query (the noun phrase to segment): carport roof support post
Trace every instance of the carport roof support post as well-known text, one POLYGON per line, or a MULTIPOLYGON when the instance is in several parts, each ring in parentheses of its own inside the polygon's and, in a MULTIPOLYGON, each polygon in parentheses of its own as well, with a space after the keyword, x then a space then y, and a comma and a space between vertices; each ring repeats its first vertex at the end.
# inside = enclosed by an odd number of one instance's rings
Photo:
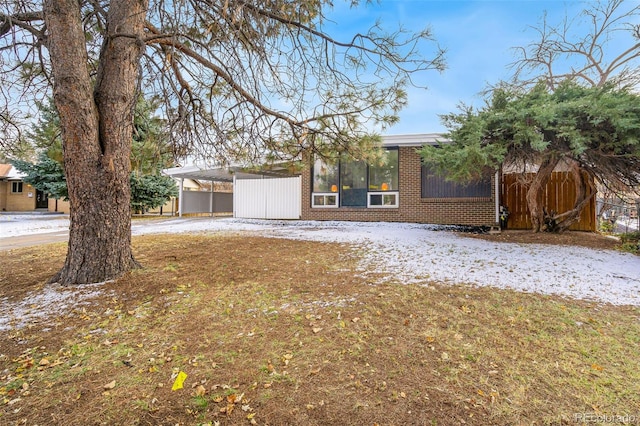
POLYGON ((181 177, 179 183, 179 192, 178 211, 178 216, 182 218, 183 206, 183 195, 184 183, 184 179, 185 178, 181 177))

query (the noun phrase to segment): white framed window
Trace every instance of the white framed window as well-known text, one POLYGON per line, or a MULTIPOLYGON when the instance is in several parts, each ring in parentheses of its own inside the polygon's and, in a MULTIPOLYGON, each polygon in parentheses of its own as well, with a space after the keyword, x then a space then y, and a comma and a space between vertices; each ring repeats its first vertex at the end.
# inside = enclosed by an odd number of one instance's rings
POLYGON ((339 205, 338 193, 312 193, 312 207, 317 208, 337 208, 339 205))
POLYGON ((368 192, 367 197, 367 208, 399 208, 399 192, 395 191, 386 191, 384 192, 368 192))

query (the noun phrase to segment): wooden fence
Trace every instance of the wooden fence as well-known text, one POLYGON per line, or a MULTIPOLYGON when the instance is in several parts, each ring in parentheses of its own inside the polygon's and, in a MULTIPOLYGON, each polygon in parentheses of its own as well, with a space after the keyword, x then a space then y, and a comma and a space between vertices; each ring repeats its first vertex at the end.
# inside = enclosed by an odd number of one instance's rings
MULTIPOLYGON (((529 186, 520 181, 520 174, 504 174, 502 177, 501 200, 502 205, 506 205, 510 212, 507 224, 507 229, 531 229, 532 225, 526 201, 526 192, 529 186)), ((573 175, 566 172, 554 172, 545 188, 544 205, 547 210, 562 213, 571 209, 575 202, 576 192, 573 175)), ((580 219, 569 228, 570 230, 585 231, 596 231, 596 200, 593 196, 581 213, 580 219)))

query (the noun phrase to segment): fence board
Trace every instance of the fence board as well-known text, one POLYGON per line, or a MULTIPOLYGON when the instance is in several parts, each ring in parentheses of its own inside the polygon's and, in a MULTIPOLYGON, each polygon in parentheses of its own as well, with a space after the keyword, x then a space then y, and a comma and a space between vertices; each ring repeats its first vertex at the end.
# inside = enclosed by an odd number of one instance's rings
MULTIPOLYGON (((528 186, 519 180, 519 174, 504 174, 502 178, 501 199, 503 205, 507 206, 510 213, 507 224, 507 229, 531 229, 532 225, 526 201, 526 193, 528 186)), ((573 176, 566 172, 554 172, 551 177, 545 189, 544 196, 544 205, 548 211, 563 213, 571 209, 575 203, 576 191, 573 176)), ((593 196, 581 213, 580 219, 569 228, 570 230, 587 231, 596 231, 596 200, 593 196)), ((526 177, 531 178, 532 174, 526 177)))

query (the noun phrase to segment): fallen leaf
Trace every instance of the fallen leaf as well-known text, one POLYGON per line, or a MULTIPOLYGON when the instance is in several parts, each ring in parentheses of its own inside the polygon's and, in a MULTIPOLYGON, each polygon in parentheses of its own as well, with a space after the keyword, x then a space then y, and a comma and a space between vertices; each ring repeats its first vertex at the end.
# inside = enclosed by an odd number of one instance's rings
POLYGON ((226 414, 229 415, 232 413, 235 408, 235 405, 231 403, 229 404, 227 404, 226 410, 226 414))
POLYGON ((198 385, 195 390, 196 397, 197 396, 204 396, 206 393, 207 392, 205 387, 201 385, 198 385))
POLYGON ((315 327, 313 328, 312 329, 313 333, 316 334, 323 330, 323 328, 321 327, 315 327))
POLYGON ((116 385, 116 381, 114 380, 104 385, 103 388, 106 390, 114 389, 116 385))

